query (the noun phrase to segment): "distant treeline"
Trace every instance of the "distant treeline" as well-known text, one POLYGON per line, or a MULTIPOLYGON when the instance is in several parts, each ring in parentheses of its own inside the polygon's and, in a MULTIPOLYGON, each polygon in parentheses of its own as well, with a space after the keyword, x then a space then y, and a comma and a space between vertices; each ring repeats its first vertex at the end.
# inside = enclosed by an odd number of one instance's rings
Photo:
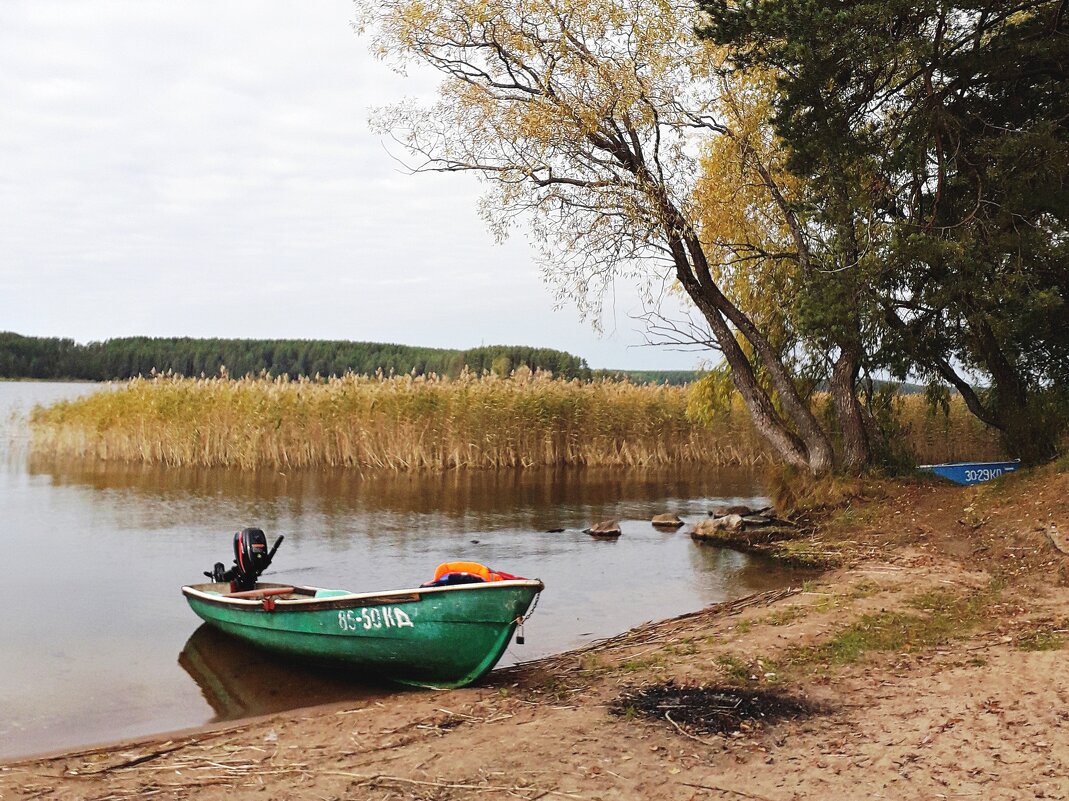
POLYGON ((29 337, 0 331, 0 378, 63 379, 103 381, 169 372, 191 377, 218 375, 224 365, 231 376, 258 375, 264 371, 272 375, 313 376, 384 373, 456 376, 466 367, 478 374, 487 371, 503 376, 520 367, 548 371, 561 378, 591 378, 592 372, 583 359, 559 350, 518 346, 488 346, 465 350, 428 348, 382 343, 339 341, 165 338, 131 337, 79 344, 70 339, 29 337))
POLYGON ((696 371, 682 370, 624 370, 598 369, 593 371, 592 377, 596 379, 604 379, 627 380, 637 384, 653 384, 679 386, 688 384, 700 377, 701 373, 696 371))

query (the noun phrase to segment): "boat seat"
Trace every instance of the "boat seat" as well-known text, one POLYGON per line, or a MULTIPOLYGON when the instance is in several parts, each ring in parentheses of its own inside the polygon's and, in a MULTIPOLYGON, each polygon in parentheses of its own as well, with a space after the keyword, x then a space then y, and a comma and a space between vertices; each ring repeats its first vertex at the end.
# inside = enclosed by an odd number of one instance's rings
POLYGON ((343 596, 353 594, 350 592, 345 590, 323 589, 318 589, 315 594, 315 598, 326 598, 343 596))
POLYGON ((259 599, 273 597, 280 599, 293 599, 295 587, 273 587, 269 588, 252 589, 227 593, 222 596, 225 598, 252 599, 259 599))

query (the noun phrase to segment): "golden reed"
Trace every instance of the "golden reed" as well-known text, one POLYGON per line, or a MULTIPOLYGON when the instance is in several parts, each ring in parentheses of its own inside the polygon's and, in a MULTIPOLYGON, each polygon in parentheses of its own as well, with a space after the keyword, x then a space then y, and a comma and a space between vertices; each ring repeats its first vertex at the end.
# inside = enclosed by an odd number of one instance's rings
MULTIPOLYGON (((715 465, 772 463, 771 455, 738 401, 710 427, 687 418, 687 388, 608 381, 565 381, 520 369, 511 378, 466 374, 454 380, 430 376, 346 376, 320 380, 259 377, 190 379, 173 376, 134 379, 121 388, 34 410, 31 419, 35 454, 184 466, 254 468, 350 467, 395 470, 569 466, 651 466, 690 463, 715 465)), ((948 423, 932 422, 907 404, 911 427, 916 421, 918 456, 952 454, 945 441, 961 436, 979 439, 961 411, 953 409, 948 423)))
POLYGON ((740 463, 767 460, 767 455, 748 425, 732 425, 731 430, 711 431, 686 419, 686 391, 677 387, 636 385, 613 381, 563 381, 521 370, 508 379, 467 374, 452 380, 430 376, 359 376, 297 381, 261 377, 190 379, 168 376, 135 379, 116 391, 106 391, 36 410, 32 416, 34 451, 40 454, 174 465, 285 468, 343 466, 399 470, 555 466, 636 466, 687 463, 740 463))

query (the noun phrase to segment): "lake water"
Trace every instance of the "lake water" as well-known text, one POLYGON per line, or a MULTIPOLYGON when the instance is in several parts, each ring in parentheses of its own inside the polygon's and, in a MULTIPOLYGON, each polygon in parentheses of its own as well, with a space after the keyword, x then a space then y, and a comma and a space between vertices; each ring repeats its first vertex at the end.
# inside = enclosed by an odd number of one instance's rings
POLYGON ((662 533, 648 523, 652 515, 669 510, 692 522, 720 503, 764 503, 757 475, 742 470, 606 470, 370 476, 345 471, 292 473, 189 470, 98 464, 54 464, 31 456, 25 418, 32 405, 103 389, 95 385, 0 382, 0 565, 0 759, 336 700, 382 699, 397 690, 300 668, 237 644, 201 626, 179 592, 180 585, 197 582, 216 560, 231 563, 231 533, 250 524, 286 538, 265 580, 367 591, 412 586, 428 579, 439 561, 471 560, 544 581, 547 588, 526 628, 526 645, 512 645, 501 665, 574 648, 649 620, 677 615, 715 602, 796 582, 801 575, 734 552, 696 544, 684 532, 662 533), (607 517, 621 520, 623 536, 616 542, 593 540, 579 530, 607 517))

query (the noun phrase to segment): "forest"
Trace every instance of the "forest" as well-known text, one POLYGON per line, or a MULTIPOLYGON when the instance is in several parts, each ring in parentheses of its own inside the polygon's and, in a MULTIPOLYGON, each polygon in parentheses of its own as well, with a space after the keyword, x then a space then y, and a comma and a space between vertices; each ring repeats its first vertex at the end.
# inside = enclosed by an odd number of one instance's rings
POLYGON ((591 371, 583 359, 563 351, 522 346, 485 346, 464 350, 409 346, 385 343, 340 341, 170 338, 129 337, 79 344, 68 338, 29 337, 10 332, 0 332, 0 378, 16 379, 109 381, 167 372, 190 377, 218 375, 224 366, 231 376, 255 375, 324 377, 349 373, 372 375, 378 372, 456 377, 466 368, 478 375, 486 371, 505 376, 519 367, 549 372, 560 378, 591 378, 591 371))

